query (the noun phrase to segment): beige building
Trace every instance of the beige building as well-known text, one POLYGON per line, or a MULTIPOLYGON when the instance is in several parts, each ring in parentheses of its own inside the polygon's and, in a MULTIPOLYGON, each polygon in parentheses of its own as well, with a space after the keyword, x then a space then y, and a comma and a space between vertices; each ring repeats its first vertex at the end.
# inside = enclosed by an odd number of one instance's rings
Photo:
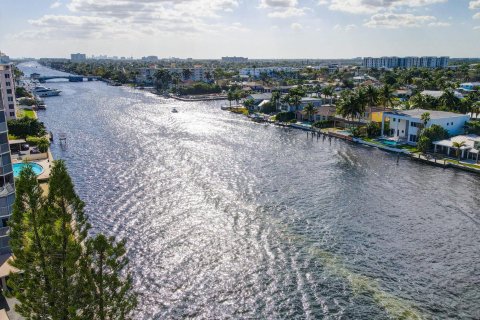
POLYGON ((0 64, 0 87, 2 100, 0 105, 2 105, 5 112, 6 120, 16 119, 16 115, 17 107, 15 96, 15 81, 13 71, 13 64, 0 64))

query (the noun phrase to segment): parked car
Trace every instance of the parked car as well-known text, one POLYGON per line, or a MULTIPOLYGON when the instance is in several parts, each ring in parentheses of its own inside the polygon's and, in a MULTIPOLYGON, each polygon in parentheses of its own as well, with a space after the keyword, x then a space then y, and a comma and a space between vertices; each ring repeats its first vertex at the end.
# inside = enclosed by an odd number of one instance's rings
POLYGON ((26 144, 21 144, 21 151, 28 151, 30 147, 29 144, 24 143, 26 144))
POLYGON ((41 153, 37 147, 32 147, 30 151, 30 154, 39 154, 41 153))

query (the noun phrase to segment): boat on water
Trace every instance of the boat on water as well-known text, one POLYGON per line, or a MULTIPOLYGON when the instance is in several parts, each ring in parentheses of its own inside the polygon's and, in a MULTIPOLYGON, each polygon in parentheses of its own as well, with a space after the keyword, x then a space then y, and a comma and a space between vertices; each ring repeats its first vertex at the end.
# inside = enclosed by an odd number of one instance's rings
POLYGON ((61 95, 60 94, 61 91, 56 89, 48 88, 42 86, 38 86, 33 89, 33 94, 34 94, 39 97, 49 97, 61 95))
POLYGON ((225 105, 226 106, 221 106, 221 110, 229 110, 229 106, 225 105))
POLYGON ((172 108, 171 112, 174 113, 178 113, 178 110, 176 108, 172 108))

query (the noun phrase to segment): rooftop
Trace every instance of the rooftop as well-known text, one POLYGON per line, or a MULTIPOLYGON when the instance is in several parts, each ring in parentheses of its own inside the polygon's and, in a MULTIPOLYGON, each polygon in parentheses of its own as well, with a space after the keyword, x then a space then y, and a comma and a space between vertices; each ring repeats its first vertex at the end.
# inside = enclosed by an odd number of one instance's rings
POLYGON ((420 119, 423 113, 428 113, 430 114, 430 119, 441 119, 445 118, 464 117, 468 115, 449 112, 432 110, 420 109, 414 109, 410 110, 406 110, 390 112, 386 113, 391 114, 402 116, 406 116, 420 119))

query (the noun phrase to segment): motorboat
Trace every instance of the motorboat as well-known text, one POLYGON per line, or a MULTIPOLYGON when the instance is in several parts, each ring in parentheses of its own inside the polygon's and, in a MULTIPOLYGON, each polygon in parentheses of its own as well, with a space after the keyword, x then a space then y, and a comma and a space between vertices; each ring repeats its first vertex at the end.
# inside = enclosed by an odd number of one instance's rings
POLYGON ((56 89, 47 88, 42 86, 38 86, 33 89, 33 94, 34 94, 39 97, 46 97, 57 96, 59 95, 61 91, 56 89))
POLYGON ((176 108, 172 108, 171 112, 174 113, 178 113, 178 110, 176 108))

